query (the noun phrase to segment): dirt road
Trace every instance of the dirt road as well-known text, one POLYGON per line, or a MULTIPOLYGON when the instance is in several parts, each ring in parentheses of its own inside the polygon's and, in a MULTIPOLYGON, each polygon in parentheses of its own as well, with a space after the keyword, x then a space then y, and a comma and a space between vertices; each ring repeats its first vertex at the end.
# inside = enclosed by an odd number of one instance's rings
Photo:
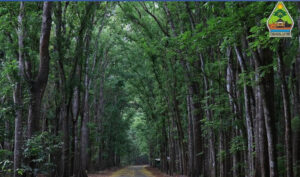
POLYGON ((152 173, 145 168, 147 166, 129 166, 124 168, 123 168, 113 173, 112 174, 110 177, 155 177, 151 174, 152 173))

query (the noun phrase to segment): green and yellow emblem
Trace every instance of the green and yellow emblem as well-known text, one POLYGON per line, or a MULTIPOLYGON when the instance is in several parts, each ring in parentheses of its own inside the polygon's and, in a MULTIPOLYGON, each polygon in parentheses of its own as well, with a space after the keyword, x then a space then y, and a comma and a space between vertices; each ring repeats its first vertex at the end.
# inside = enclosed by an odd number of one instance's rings
POLYGON ((294 22, 288 11, 285 6, 283 2, 278 2, 276 5, 269 18, 268 17, 267 26, 268 28, 270 33, 270 37, 292 37, 291 32, 294 25, 294 22))

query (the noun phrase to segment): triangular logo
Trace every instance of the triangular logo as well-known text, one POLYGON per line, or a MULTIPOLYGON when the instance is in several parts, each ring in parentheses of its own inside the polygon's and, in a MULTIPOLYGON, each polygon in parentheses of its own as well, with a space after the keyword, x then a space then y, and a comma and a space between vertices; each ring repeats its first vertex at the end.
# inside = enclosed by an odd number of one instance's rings
POLYGON ((294 22, 288 11, 285 6, 283 2, 279 1, 276 5, 269 18, 268 17, 267 26, 268 28, 270 33, 270 37, 292 37, 291 32, 294 25, 294 22))

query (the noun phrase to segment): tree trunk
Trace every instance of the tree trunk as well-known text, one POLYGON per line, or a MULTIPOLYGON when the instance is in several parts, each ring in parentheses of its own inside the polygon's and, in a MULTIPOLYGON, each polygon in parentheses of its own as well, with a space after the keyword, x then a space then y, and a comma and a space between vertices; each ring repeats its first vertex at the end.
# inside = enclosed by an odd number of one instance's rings
MULTIPOLYGON (((261 94, 265 122, 267 137, 268 146, 269 164, 270 177, 277 177, 278 175, 277 163, 276 154, 276 146, 275 139, 276 133, 275 129, 274 104, 274 87, 273 68, 271 68, 269 72, 262 77, 259 83, 261 94)), ((271 64, 273 60, 272 56, 272 52, 268 49, 263 49, 259 51, 259 56, 255 52, 254 55, 255 62, 256 68, 257 68, 261 66, 266 66, 271 64)))
POLYGON ((21 177, 21 175, 16 171, 21 168, 22 146, 22 122, 23 110, 22 89, 21 85, 22 77, 22 66, 21 62, 23 59, 23 40, 24 36, 23 31, 23 26, 24 6, 24 2, 21 2, 20 8, 19 23, 18 35, 19 41, 19 68, 18 75, 19 77, 13 92, 14 103, 16 108, 15 113, 16 111, 15 124, 15 128, 14 149, 14 172, 13 170, 14 177, 21 177))
POLYGON ((74 88, 73 95, 72 110, 73 120, 72 118, 73 126, 73 147, 74 151, 73 170, 73 176, 77 176, 79 172, 80 161, 79 142, 79 135, 78 131, 80 128, 78 118, 79 114, 80 98, 80 94, 79 89, 77 86, 74 88))
POLYGON ((188 119, 188 147, 189 159, 188 157, 189 163, 189 167, 188 171, 189 171, 188 175, 192 177, 195 177, 195 165, 194 167, 195 157, 196 159, 194 152, 194 139, 193 122, 193 117, 191 109, 191 95, 189 94, 187 94, 187 101, 188 119))
POLYGON ((70 150, 70 129, 69 110, 71 102, 67 103, 68 102, 68 98, 65 72, 63 63, 64 61, 64 54, 63 50, 62 41, 64 39, 62 35, 63 24, 62 17, 62 9, 61 2, 58 2, 56 8, 55 13, 56 21, 56 31, 55 29, 56 37, 56 43, 55 50, 57 51, 59 59, 58 61, 59 75, 60 80, 59 80, 61 100, 60 103, 60 120, 62 120, 63 141, 64 141, 62 150, 61 163, 62 173, 61 175, 65 177, 69 177, 70 175, 70 166, 72 167, 72 165, 70 165, 70 155, 69 156, 70 150))
POLYGON ((278 63, 278 71, 281 81, 281 89, 283 101, 284 114, 285 126, 285 143, 286 163, 287 177, 293 177, 293 156, 292 143, 292 139, 291 134, 292 136, 291 125, 291 119, 290 104, 290 100, 288 90, 288 88, 285 77, 285 70, 283 60, 283 54, 282 47, 284 46, 280 46, 278 53, 277 61, 278 63))
MULTIPOLYGON (((209 171, 210 177, 216 177, 217 175, 216 165, 216 161, 215 142, 215 137, 211 128, 210 127, 208 131, 209 141, 208 139, 209 143, 209 171)), ((209 83, 207 78, 205 74, 204 75, 203 79, 204 83, 204 87, 205 93, 207 98, 210 96, 208 91, 209 89, 209 83)), ((204 74, 205 72, 205 66, 204 59, 202 55, 200 55, 201 69, 204 74)), ((211 110, 207 109, 205 111, 208 121, 212 121, 212 115, 211 110)), ((207 99, 205 103, 207 108, 208 108, 210 103, 210 99, 207 99)))
MULTIPOLYGON (((173 94, 173 108, 175 119, 176 124, 178 132, 179 140, 178 138, 179 144, 180 152, 182 168, 182 174, 187 174, 187 166, 186 161, 185 146, 183 141, 184 137, 183 131, 181 123, 177 97, 175 89, 176 87, 176 75, 175 78, 174 85, 173 94)), ((165 11, 167 15, 169 22, 170 25, 174 35, 176 37, 177 35, 174 24, 171 18, 172 18, 169 10, 166 4, 164 4, 165 11)))
MULTIPOLYGON (((248 160, 247 164, 248 166, 246 172, 247 170, 247 175, 252 176, 255 174, 254 170, 254 161, 253 157, 254 149, 253 127, 253 120, 251 108, 251 102, 250 97, 251 93, 251 89, 246 83, 246 81, 244 81, 244 86, 243 84, 244 92, 245 112, 246 121, 248 146, 248 160)), ((245 61, 241 52, 241 50, 239 47, 235 46, 235 50, 242 72, 245 73, 247 72, 245 61)))
MULTIPOLYGON (((49 69, 49 62, 50 58, 49 53, 49 48, 48 50, 49 45, 51 26, 52 21, 51 16, 51 14, 52 2, 44 2, 43 8, 42 23, 40 41, 40 62, 38 74, 36 80, 30 81, 28 80, 29 76, 25 76, 30 85, 30 99, 28 119, 28 137, 31 137, 34 133, 38 131, 39 127, 39 123, 41 112, 41 103, 44 91, 46 87, 48 79, 49 69)), ((20 62, 24 63, 24 62, 23 58, 20 62)), ((24 68, 24 64, 22 67, 24 68)), ((22 73, 25 74, 25 72, 22 73)))
POLYGON ((176 154, 175 153, 175 147, 174 132, 175 124, 174 126, 174 121, 171 117, 171 121, 168 122, 169 126, 169 145, 170 143, 169 150, 170 155, 169 153, 170 158, 169 163, 169 175, 173 176, 173 174, 176 168, 175 167, 176 164, 175 163, 176 154))
POLYGON ((226 151, 224 143, 225 139, 224 132, 221 130, 222 128, 219 131, 219 149, 218 147, 219 151, 219 177, 225 177, 226 175, 226 169, 225 160, 225 156, 223 156, 223 152, 226 151))
POLYGON ((24 66, 22 62, 24 61, 24 52, 23 54, 24 46, 24 27, 23 20, 25 13, 25 11, 24 2, 20 2, 20 12, 18 18, 18 25, 19 23, 18 30, 18 53, 19 59, 18 63, 19 69, 19 80, 16 84, 16 88, 14 90, 14 104, 16 105, 17 111, 16 109, 15 126, 15 132, 14 153, 14 172, 13 170, 14 177, 20 177, 22 176, 17 173, 17 169, 21 168, 22 146, 22 112, 23 114, 22 107, 22 95, 21 80, 24 69, 24 66))
MULTIPOLYGON (((162 171, 167 172, 168 172, 168 163, 167 165, 168 160, 167 158, 168 150, 167 152, 168 146, 168 142, 166 128, 166 124, 165 119, 162 119, 162 138, 161 149, 161 153, 162 171)), ((166 116, 167 116, 167 114, 163 115, 166 116)))
POLYGON ((11 151, 9 150, 11 150, 10 135, 10 124, 9 120, 5 120, 4 131, 4 149, 11 151))
MULTIPOLYGON (((85 55, 86 59, 85 66, 85 72, 84 85, 85 87, 83 105, 83 116, 81 130, 81 137, 80 146, 81 150, 80 151, 80 155, 81 169, 85 171, 88 170, 88 160, 89 162, 88 156, 89 134, 89 130, 88 126, 90 113, 89 100, 90 80, 89 73, 90 75, 89 69, 90 71, 89 62, 89 53, 87 53, 89 50, 90 34, 91 30, 86 36, 85 40, 86 44, 86 51, 85 55)), ((92 67, 91 72, 91 74, 94 70, 94 68, 96 64, 96 57, 94 57, 93 69, 92 67)))
POLYGON ((28 122, 28 137, 30 137, 36 132, 39 130, 39 123, 41 107, 41 93, 40 88, 37 88, 33 86, 32 87, 30 90, 30 101, 29 105, 28 122))
POLYGON ((17 171, 17 170, 21 168, 21 164, 22 148, 21 150, 22 144, 22 118, 23 114, 22 113, 23 111, 22 106, 23 108, 22 96, 22 92, 21 85, 20 81, 16 84, 16 88, 14 90, 14 103, 16 107, 15 127, 15 133, 14 152, 14 177, 18 177, 22 176, 18 174, 17 171))
POLYGON ((87 71, 86 69, 85 84, 85 89, 84 100, 83 117, 81 131, 81 138, 80 145, 81 149, 80 153, 81 159, 80 157, 81 167, 83 171, 87 170, 88 154, 88 144, 89 132, 88 128, 89 116, 89 102, 88 104, 89 95, 88 90, 89 92, 88 85, 88 76, 87 71))
MULTIPOLYGON (((234 114, 234 121, 237 121, 241 119, 241 116, 239 112, 239 108, 236 102, 237 98, 236 91, 236 83, 235 85, 236 80, 235 77, 237 73, 234 68, 232 56, 232 50, 231 48, 227 48, 226 56, 228 59, 227 69, 226 78, 226 86, 229 99, 229 103, 234 114)), ((239 152, 234 152, 232 155, 232 167, 233 165, 232 173, 233 177, 238 177, 240 173, 239 167, 238 162, 239 164, 239 152)), ((239 135, 239 131, 238 127, 234 123, 232 131, 232 136, 233 138, 239 135)))
MULTIPOLYGON (((18 33, 19 55, 19 72, 25 80, 29 83, 30 87, 30 101, 28 119, 28 137, 31 137, 38 129, 38 123, 40 118, 41 104, 42 96, 44 92, 47 83, 49 70, 49 59, 50 61, 49 52, 49 43, 52 19, 51 18, 51 2, 44 2, 42 18, 42 22, 39 51, 40 53, 40 62, 38 74, 36 80, 34 80, 27 75, 32 71, 25 71, 25 65, 23 49, 24 47, 24 21, 23 23, 25 13, 24 2, 21 2, 20 9, 20 13, 18 18, 19 26, 18 33)), ((19 87, 17 83, 16 96, 16 102, 20 105, 22 100, 20 99, 21 95, 19 87)), ((22 113, 21 112, 17 113, 16 128, 20 129, 22 113)), ((17 156, 20 146, 20 141, 15 141, 18 143, 15 149, 17 156)), ((17 163, 15 165, 19 166, 19 157, 16 158, 17 163)), ((21 135, 17 130, 16 135, 21 135)), ((16 140, 20 140, 20 137, 16 137, 16 140)), ((31 166, 35 166, 32 163, 31 166)))
MULTIPOLYGON (((180 160, 182 171, 181 169, 181 174, 186 174, 187 172, 186 156, 185 151, 186 153, 184 142, 184 133, 182 127, 182 125, 180 117, 180 112, 179 110, 177 97, 175 89, 173 89, 173 108, 175 119, 176 126, 178 135, 179 151, 180 155, 180 160)), ((176 80, 174 86, 176 89, 176 80)))
MULTIPOLYGON (((259 162, 259 166, 260 170, 259 169, 260 174, 258 174, 262 177, 268 177, 269 175, 268 155, 267 148, 266 132, 265 127, 264 115, 262 102, 261 97, 261 93, 259 85, 256 89, 256 114, 257 128, 258 132, 257 132, 256 136, 258 136, 258 140, 259 142, 257 143, 258 147, 257 146, 258 154, 255 156, 258 158, 259 162)), ((260 78, 259 77, 259 72, 256 67, 256 81, 258 82, 260 78)))
MULTIPOLYGON (((21 177, 20 173, 19 175, 17 171, 17 170, 21 168, 22 146, 22 124, 23 108, 22 94, 21 81, 17 81, 16 85, 13 92, 14 103, 16 108, 15 113, 16 111, 15 124, 15 129, 14 148, 14 177, 21 177)), ((19 77, 20 75, 21 77, 20 67, 19 70, 19 77)), ((22 77, 18 78, 20 79, 22 77)))

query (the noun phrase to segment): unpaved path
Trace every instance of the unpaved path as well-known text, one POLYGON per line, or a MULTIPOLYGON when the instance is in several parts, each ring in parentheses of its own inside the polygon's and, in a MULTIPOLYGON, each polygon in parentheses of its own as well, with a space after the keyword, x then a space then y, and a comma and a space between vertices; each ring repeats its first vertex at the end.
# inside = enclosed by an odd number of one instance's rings
POLYGON ((155 177, 147 168, 149 167, 145 165, 142 166, 130 166, 122 168, 118 170, 109 170, 97 173, 98 174, 90 174, 87 176, 92 177, 155 177))
POLYGON ((112 173, 110 177, 155 177, 151 174, 152 173, 145 168, 147 166, 129 166, 124 168, 123 168, 113 173, 112 173))

